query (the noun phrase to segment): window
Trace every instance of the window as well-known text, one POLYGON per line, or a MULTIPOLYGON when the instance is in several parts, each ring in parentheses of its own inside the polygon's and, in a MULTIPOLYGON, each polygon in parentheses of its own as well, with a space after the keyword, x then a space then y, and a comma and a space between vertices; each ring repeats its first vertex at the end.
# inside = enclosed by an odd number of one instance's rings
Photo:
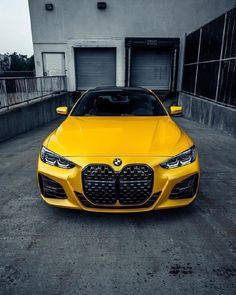
POLYGON ((140 91, 123 91, 92 91, 85 94, 78 102, 73 111, 71 115, 74 116, 163 116, 167 115, 167 114, 163 107, 156 97, 148 93, 140 91))

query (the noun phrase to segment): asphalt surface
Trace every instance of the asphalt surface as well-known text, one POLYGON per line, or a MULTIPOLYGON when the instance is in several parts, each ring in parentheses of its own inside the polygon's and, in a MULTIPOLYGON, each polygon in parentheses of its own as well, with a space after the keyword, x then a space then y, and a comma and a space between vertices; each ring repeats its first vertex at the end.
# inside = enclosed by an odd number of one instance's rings
POLYGON ((0 284, 0 294, 139 294, 236 294, 236 170, 236 141, 227 135, 208 129, 196 123, 177 117, 178 123, 192 136, 199 150, 202 173, 198 199, 189 207, 173 210, 152 212, 143 214, 98 214, 54 208, 46 205, 39 197, 36 181, 36 160, 38 151, 44 137, 59 124, 55 122, 0 144, 0 284))

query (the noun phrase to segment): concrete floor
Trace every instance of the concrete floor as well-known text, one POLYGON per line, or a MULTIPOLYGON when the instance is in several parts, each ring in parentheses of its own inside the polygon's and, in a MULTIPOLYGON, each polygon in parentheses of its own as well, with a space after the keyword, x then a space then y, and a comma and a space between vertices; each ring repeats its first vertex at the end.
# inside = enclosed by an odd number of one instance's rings
POLYGON ((36 181, 36 158, 41 143, 46 134, 56 126, 55 122, 6 142, 0 145, 0 220, 0 294, 122 294, 236 294, 236 170, 236 141, 228 136, 182 118, 177 118, 178 123, 191 134, 199 150, 202 172, 199 197, 193 205, 182 209, 154 212, 143 214, 96 214, 53 208, 45 205, 39 197, 36 181))

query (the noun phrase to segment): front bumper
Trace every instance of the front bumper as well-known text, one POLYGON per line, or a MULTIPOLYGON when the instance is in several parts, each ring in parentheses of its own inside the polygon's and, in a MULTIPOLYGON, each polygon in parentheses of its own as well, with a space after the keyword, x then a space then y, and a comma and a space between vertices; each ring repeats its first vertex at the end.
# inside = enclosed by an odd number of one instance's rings
POLYGON ((65 193, 65 198, 46 197, 41 188, 41 196, 47 204, 59 207, 83 210, 94 212, 106 212, 111 213, 138 212, 181 207, 189 205, 196 198, 199 181, 199 176, 200 170, 198 156, 192 164, 174 169, 164 169, 159 166, 160 163, 166 160, 166 158, 160 157, 151 158, 143 157, 122 157, 122 166, 118 167, 114 166, 113 163, 114 157, 85 158, 75 157, 69 159, 77 165, 73 168, 68 170, 48 165, 38 159, 38 176, 41 175, 45 176, 59 184, 59 187, 63 188, 65 193), (92 163, 110 165, 116 172, 120 171, 125 165, 136 163, 142 163, 152 168, 154 173, 153 176, 153 187, 151 196, 158 193, 158 196, 150 206, 129 206, 131 207, 113 205, 115 206, 108 207, 85 206, 78 196, 84 197, 84 194, 82 182, 82 169, 92 163), (194 175, 196 175, 196 182, 193 196, 191 196, 175 199, 171 198, 171 193, 177 184, 194 175))

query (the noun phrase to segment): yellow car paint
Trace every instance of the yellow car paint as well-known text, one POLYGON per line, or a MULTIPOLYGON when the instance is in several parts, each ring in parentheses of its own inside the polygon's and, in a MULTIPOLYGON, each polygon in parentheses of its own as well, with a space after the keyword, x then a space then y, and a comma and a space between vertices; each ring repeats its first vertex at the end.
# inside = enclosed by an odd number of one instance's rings
POLYGON ((66 106, 60 106, 62 107, 57 107, 56 110, 57 114, 62 115, 68 115, 69 111, 68 112, 68 107, 66 106))
MULTIPOLYGON (((173 169, 165 169, 159 166, 161 163, 172 157, 177 155, 193 146, 193 142, 190 138, 172 119, 169 115, 156 117, 155 116, 139 117, 132 116, 118 117, 76 117, 69 114, 59 127, 48 136, 43 143, 46 148, 62 156, 76 164, 75 168, 69 169, 64 169, 46 164, 39 157, 37 173, 44 175, 57 182, 64 188, 67 198, 63 199, 47 198, 41 194, 42 198, 47 204, 59 207, 83 210, 95 212, 108 212, 112 213, 139 212, 162 209, 182 207, 190 204, 196 198, 197 192, 191 198, 175 199, 169 199, 169 195, 176 184, 193 175, 200 173, 199 161, 197 156, 195 161, 191 164, 173 169), (162 192, 153 205, 147 208, 137 207, 139 208, 119 207, 115 206, 103 208, 92 208, 84 206, 77 197, 75 191, 83 194, 82 175, 82 170, 91 163, 102 164, 108 164, 117 172, 128 164, 138 163, 147 165, 153 169, 154 175, 153 189, 151 193, 162 192), (122 165, 118 167, 113 164, 114 157, 122 159, 122 165)), ((64 107, 59 109, 59 113, 67 113, 64 107)))

